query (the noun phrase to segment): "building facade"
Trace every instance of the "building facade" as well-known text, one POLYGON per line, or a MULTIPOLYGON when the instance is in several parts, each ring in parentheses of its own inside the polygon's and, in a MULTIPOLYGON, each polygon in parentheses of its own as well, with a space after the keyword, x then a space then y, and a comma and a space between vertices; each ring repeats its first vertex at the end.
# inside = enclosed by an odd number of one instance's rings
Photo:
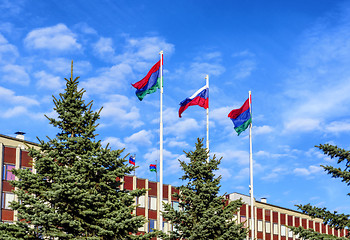
POLYGON ((0 194, 1 206, 0 217, 1 221, 6 222, 16 221, 16 211, 11 210, 9 207, 9 202, 16 200, 16 196, 11 192, 14 188, 10 185, 9 180, 14 180, 17 178, 8 170, 24 168, 28 168, 32 170, 32 160, 28 154, 28 147, 33 147, 37 148, 38 144, 27 141, 24 140, 23 134, 19 133, 16 138, 0 134, 0 180, 1 178, 0 190, 1 196, 0 194))
MULTIPOLYGON (((293 226, 297 227, 301 226, 306 229, 312 229, 317 232, 332 235, 339 237, 345 237, 349 231, 345 230, 337 230, 327 225, 324 225, 322 219, 312 218, 307 215, 300 212, 267 203, 265 198, 260 201, 254 200, 254 213, 255 233, 254 235, 257 240, 294 240, 299 239, 287 226, 293 226)), ((250 196, 237 193, 233 193, 226 196, 229 201, 233 201, 239 199, 243 200, 244 204, 240 209, 235 217, 239 223, 244 223, 245 227, 251 228, 250 227, 252 223, 251 218, 250 196)), ((251 233, 249 233, 248 239, 251 233)))
MULTIPOLYGON (((327 225, 324 225, 322 219, 314 219, 300 212, 267 203, 266 200, 254 201, 254 208, 255 238, 259 240, 295 240, 300 239, 288 229, 288 226, 301 226, 306 229, 310 228, 318 232, 332 235, 340 237, 347 236, 348 230, 337 230, 327 225)), ((0 220, 3 222, 8 222, 17 221, 16 212, 9 208, 9 202, 16 200, 16 196, 11 192, 15 189, 10 185, 9 181, 17 178, 9 171, 13 169, 30 168, 35 174, 35 169, 32 168, 32 160, 28 154, 28 147, 39 148, 38 144, 24 140, 24 136, 20 134, 15 138, 0 134, 0 177, 1 181, 0 188, 1 195, 0 196, 1 203, 0 220)), ((148 220, 143 227, 139 229, 140 233, 152 231, 152 229, 161 229, 158 222, 160 211, 160 186, 159 182, 150 181, 147 179, 138 178, 135 176, 124 176, 122 188, 126 190, 144 189, 148 189, 145 195, 135 199, 137 206, 134 212, 137 216, 142 215, 148 220)), ((238 199, 242 199, 244 204, 234 217, 238 223, 244 223, 245 227, 250 228, 252 223, 251 218, 250 197, 239 193, 234 193, 226 195, 227 201, 233 201, 238 199)), ((179 202, 172 195, 179 190, 170 185, 163 184, 163 201, 172 205, 175 209, 179 209, 179 202)), ((166 232, 173 230, 171 224, 163 220, 163 230, 166 232)))

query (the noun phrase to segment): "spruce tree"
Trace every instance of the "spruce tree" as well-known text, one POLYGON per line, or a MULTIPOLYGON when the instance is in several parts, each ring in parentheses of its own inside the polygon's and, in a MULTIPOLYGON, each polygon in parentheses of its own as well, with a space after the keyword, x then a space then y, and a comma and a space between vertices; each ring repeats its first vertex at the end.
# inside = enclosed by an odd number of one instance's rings
MULTIPOLYGON (((334 178, 339 178, 349 186, 350 184, 350 151, 345 150, 329 144, 320 145, 314 147, 316 147, 323 151, 324 154, 332 158, 338 158, 337 164, 343 165, 343 167, 339 167, 337 168, 329 165, 325 166, 321 165, 327 173, 331 175, 334 178)), ((350 229, 350 215, 348 214, 339 213, 336 211, 331 212, 325 208, 320 208, 307 204, 305 205, 296 205, 303 213, 308 215, 314 218, 318 218, 322 219, 324 223, 336 229, 350 229)), ((301 227, 291 227, 292 230, 301 237, 308 239, 346 239, 350 238, 350 235, 341 238, 315 232, 310 229, 305 229, 301 227)))
POLYGON ((174 209, 170 204, 164 204, 165 211, 163 215, 173 226, 173 231, 168 235, 168 239, 206 240, 208 239, 215 240, 244 239, 247 233, 242 224, 238 224, 234 219, 234 215, 242 205, 242 202, 239 200, 228 203, 224 196, 219 196, 220 182, 221 176, 215 177, 214 171, 218 170, 218 166, 222 160, 214 157, 207 162, 208 154, 207 149, 203 148, 203 141, 198 139, 195 151, 185 152, 190 161, 187 164, 186 161, 179 161, 184 174, 180 179, 188 183, 179 187, 179 194, 175 193, 173 196, 179 199, 179 210, 174 209))
POLYGON ((87 104, 83 98, 84 90, 78 88, 78 77, 73 80, 73 63, 72 61, 71 79, 66 79, 66 90, 60 94, 58 99, 53 96, 54 109, 57 113, 57 118, 47 117, 50 123, 59 130, 56 137, 47 141, 40 140, 40 150, 30 149, 30 156, 35 159, 33 172, 28 170, 20 169, 12 171, 21 180, 12 182, 18 200, 12 203, 12 209, 17 210, 19 221, 14 225, 0 224, 0 235, 7 236, 7 239, 118 239, 148 239, 157 233, 146 234, 142 236, 135 236, 138 230, 145 222, 144 217, 131 214, 135 208, 134 198, 145 193, 144 189, 131 191, 121 190, 121 178, 135 170, 133 166, 126 164, 126 156, 122 156, 123 150, 112 150, 107 147, 103 148, 100 141, 96 139, 95 131, 102 107, 99 112, 92 111, 92 101, 87 104))

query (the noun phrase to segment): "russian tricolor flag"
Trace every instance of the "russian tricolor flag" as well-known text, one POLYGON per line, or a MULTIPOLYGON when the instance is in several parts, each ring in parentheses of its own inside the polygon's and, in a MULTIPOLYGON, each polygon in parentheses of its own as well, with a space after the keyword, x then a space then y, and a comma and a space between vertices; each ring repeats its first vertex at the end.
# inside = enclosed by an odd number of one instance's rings
POLYGON ((208 108, 209 102, 209 87, 206 85, 200 89, 191 96, 192 97, 187 98, 180 103, 179 116, 181 119, 181 115, 189 106, 198 105, 206 109, 208 108))
POLYGON ((135 156, 130 156, 129 159, 129 163, 135 166, 135 156))
POLYGON ((228 115, 228 116, 232 121, 233 122, 235 131, 240 135, 240 133, 246 130, 251 123, 252 121, 251 113, 250 111, 251 97, 250 99, 248 98, 242 106, 241 108, 232 110, 228 115))
POLYGON ((140 101, 142 101, 145 96, 145 95, 150 94, 154 92, 159 88, 160 90, 160 80, 161 76, 160 75, 160 61, 161 63, 160 59, 150 70, 145 77, 141 80, 131 85, 136 88, 136 94, 140 101))

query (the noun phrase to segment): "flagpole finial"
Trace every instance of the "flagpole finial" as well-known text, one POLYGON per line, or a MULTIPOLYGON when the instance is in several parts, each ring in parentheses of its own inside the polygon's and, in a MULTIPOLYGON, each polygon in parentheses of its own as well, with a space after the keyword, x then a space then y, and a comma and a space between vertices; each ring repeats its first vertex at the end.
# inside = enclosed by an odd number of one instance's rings
POLYGON ((159 54, 163 54, 163 50, 162 49, 159 53, 159 54))

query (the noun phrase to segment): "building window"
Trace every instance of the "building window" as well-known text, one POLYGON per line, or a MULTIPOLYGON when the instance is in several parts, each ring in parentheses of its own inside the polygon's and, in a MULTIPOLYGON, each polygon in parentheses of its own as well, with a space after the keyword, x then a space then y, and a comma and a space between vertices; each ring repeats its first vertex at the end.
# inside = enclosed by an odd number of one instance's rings
POLYGON ((149 222, 149 232, 153 232, 154 230, 152 229, 155 229, 156 224, 156 220, 150 219, 149 222))
POLYGON ((292 230, 288 228, 288 236, 289 238, 293 238, 293 234, 292 230))
POLYGON ((281 225, 281 236, 286 236, 286 227, 283 225, 281 225))
POLYGON ((279 224, 275 223, 273 225, 273 234, 278 235, 278 225, 279 224))
POLYGON ((262 220, 258 220, 257 225, 257 231, 262 232, 263 230, 263 221, 262 220))
POLYGON ((175 201, 172 202, 173 208, 175 211, 179 211, 179 202, 175 201))
POLYGON ((4 164, 3 171, 3 180, 7 180, 7 181, 11 180, 15 180, 15 175, 10 171, 15 168, 15 165, 4 164))
POLYGON ((233 219, 231 219, 235 222, 237 222, 238 218, 236 214, 234 216, 233 214, 233 219))
POLYGON ((155 197, 149 197, 149 209, 152 210, 157 210, 157 198, 155 197))
POLYGON ((138 199, 137 205, 138 203, 139 207, 144 208, 145 206, 145 196, 142 196, 138 197, 137 201, 138 199))
POLYGON ((145 228, 144 225, 137 230, 140 232, 145 232, 145 228))
POLYGON ((163 221, 163 230, 166 234, 168 231, 168 223, 163 221))
POLYGON ((246 217, 242 216, 240 218, 240 222, 244 224, 242 225, 245 227, 247 227, 246 217))
POLYGON ((10 202, 14 201, 14 194, 12 193, 2 193, 2 208, 6 209, 10 209, 9 204, 10 206, 10 202))
POLYGON ((269 222, 265 222, 265 229, 266 227, 265 232, 267 233, 271 233, 271 223, 269 222))

